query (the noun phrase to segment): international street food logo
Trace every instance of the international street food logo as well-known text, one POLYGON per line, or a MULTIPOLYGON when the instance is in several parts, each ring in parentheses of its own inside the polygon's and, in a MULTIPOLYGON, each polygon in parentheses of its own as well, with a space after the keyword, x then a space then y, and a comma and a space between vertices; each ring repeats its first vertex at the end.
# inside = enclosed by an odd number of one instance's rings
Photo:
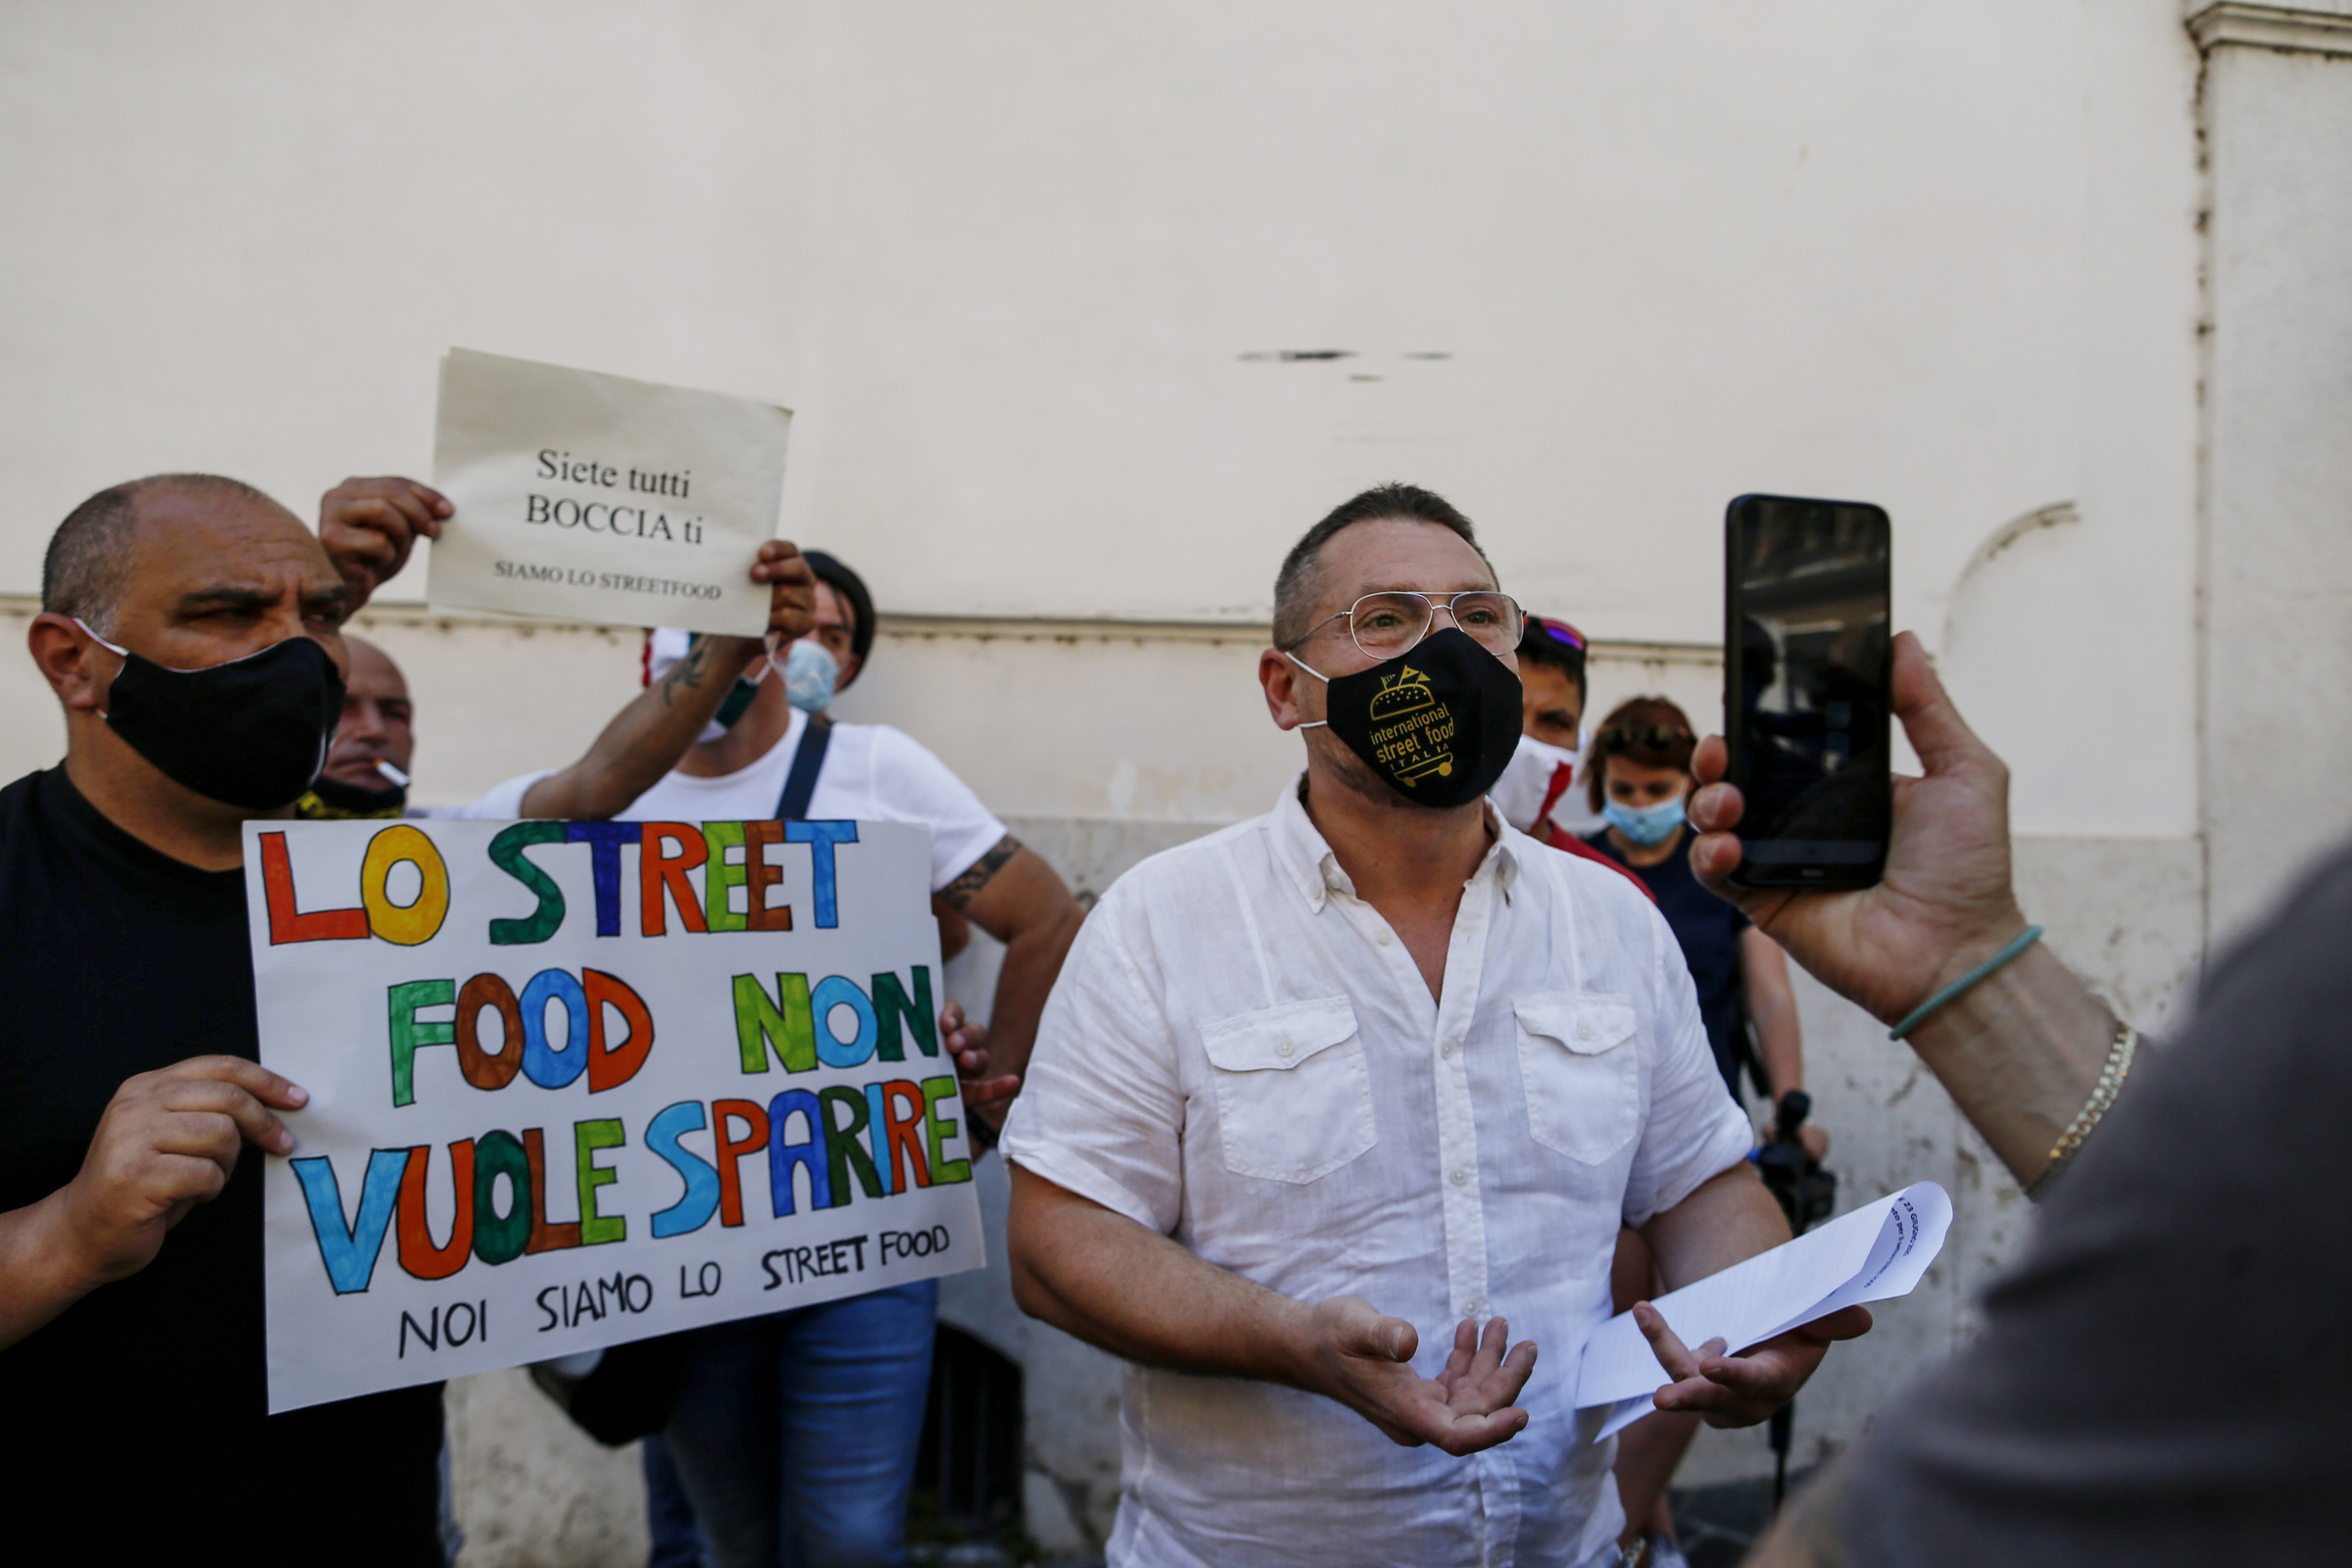
POLYGON ((1426 674, 1406 664, 1394 676, 1382 679, 1382 688, 1369 703, 1370 738, 1376 760, 1400 784, 1413 785, 1430 776, 1446 777, 1454 770, 1451 745, 1456 728, 1453 714, 1436 699, 1426 674))

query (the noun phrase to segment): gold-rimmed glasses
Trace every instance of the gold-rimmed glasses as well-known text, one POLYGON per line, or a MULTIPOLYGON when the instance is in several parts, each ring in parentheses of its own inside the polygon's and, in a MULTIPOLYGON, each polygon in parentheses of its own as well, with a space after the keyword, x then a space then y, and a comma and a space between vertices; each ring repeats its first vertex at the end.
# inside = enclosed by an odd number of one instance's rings
POLYGON ((1437 612, 1443 608, 1456 626, 1497 657, 1513 652, 1523 635, 1524 616, 1515 599, 1496 591, 1471 591, 1435 596, 1414 591, 1390 590, 1365 595, 1349 607, 1319 623, 1291 646, 1299 648, 1334 621, 1345 620, 1357 649, 1378 662, 1414 648, 1432 629, 1437 612))

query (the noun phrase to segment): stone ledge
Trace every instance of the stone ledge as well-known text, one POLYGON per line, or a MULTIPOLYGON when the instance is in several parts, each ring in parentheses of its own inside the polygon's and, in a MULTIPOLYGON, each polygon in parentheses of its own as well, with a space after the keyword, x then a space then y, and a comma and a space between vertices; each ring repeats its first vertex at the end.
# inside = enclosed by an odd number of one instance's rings
POLYGON ((2227 45, 2352 58, 2352 2, 2329 0, 2318 5, 2280 5, 2242 3, 2238 0, 2188 0, 2185 22, 2200 50, 2207 53, 2227 45))

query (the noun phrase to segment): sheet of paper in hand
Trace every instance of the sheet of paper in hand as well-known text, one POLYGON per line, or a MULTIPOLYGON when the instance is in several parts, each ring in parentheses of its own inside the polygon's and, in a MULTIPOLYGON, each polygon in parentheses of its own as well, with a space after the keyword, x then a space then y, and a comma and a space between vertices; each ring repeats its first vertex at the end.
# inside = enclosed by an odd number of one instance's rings
POLYGON ((455 349, 442 361, 434 473, 456 510, 431 551, 428 597, 434 608, 483 610, 619 625, 666 625, 714 634, 759 636, 766 625, 767 591, 748 576, 760 544, 774 536, 791 411, 751 400, 455 349))
POLYGON ((929 904, 929 836, 919 825, 857 822, 254 822, 244 837, 262 1060, 311 1091, 310 1104, 287 1117, 297 1148, 264 1165, 268 1372, 271 1411, 556 1356, 981 1266, 984 1248, 955 1070, 937 1036, 939 946, 929 904))
MULTIPOLYGON (((1735 1353, 1846 1306, 1904 1296, 1916 1287, 1944 1242, 1952 1218, 1949 1197, 1936 1182, 1922 1182, 1861 1207, 1782 1246, 1658 1298, 1653 1303, 1684 1344, 1693 1348, 1720 1336, 1735 1353)), ((1594 1441, 1608 1437, 1654 1407, 1651 1397, 1669 1379, 1630 1312, 1612 1317, 1587 1341, 1581 1357, 1576 1407, 1612 1406, 1594 1441)))

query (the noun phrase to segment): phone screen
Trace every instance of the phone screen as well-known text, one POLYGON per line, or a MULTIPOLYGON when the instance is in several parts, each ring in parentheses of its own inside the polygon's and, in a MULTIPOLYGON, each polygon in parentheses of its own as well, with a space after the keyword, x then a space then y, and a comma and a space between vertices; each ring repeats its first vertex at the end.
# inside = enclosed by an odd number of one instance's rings
POLYGON ((1868 504, 1745 495, 1732 503, 1727 517, 1727 596, 1726 699, 1732 781, 1741 789, 1743 861, 1734 880, 1749 886, 1868 886, 1879 880, 1891 817, 1888 741, 1890 699, 1889 565, 1891 525, 1884 510, 1868 504))

